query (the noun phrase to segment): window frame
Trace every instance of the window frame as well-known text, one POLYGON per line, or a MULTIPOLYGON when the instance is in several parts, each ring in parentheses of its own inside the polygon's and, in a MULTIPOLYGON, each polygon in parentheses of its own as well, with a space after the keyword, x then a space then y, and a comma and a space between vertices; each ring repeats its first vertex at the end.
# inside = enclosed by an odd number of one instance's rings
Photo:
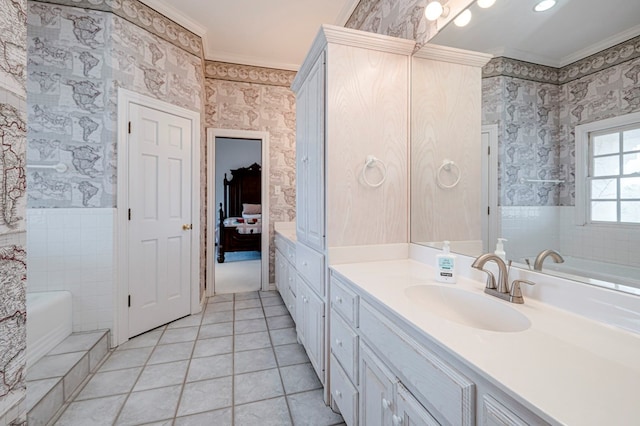
MULTIPOLYGON (((590 220, 591 212, 591 178, 590 173, 593 167, 593 158, 590 141, 592 135, 600 135, 615 132, 621 132, 633 128, 640 127, 640 111, 576 126, 575 131, 576 156, 575 179, 575 216, 577 225, 582 226, 629 228, 637 229, 640 224, 631 222, 620 222, 620 179, 624 177, 621 163, 618 175, 612 175, 611 179, 617 179, 618 192, 616 201, 617 205, 617 221, 594 221, 590 220)), ((617 154, 622 162, 623 155, 622 151, 617 154)), ((603 175, 597 178, 604 178, 603 175)))

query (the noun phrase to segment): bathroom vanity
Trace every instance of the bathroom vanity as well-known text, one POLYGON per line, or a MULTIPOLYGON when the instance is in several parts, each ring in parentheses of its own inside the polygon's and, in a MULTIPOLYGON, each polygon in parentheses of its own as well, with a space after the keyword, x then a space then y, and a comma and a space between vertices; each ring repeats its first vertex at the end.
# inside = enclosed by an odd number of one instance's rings
POLYGON ((331 398, 349 425, 403 424, 512 425, 568 424, 574 425, 633 424, 640 416, 636 389, 640 379, 640 369, 637 364, 640 354, 640 338, 636 335, 615 329, 528 298, 523 305, 515 305, 483 294, 483 283, 463 278, 457 284, 440 284, 431 280, 433 269, 415 260, 405 259, 393 261, 352 263, 332 266, 330 291, 331 309, 331 398), (505 314, 498 312, 489 322, 475 321, 456 298, 446 294, 455 291, 465 293, 471 305, 478 303, 478 310, 493 308, 483 306, 484 300, 500 305, 505 314), (429 291, 431 310, 416 291, 425 288, 444 288, 444 298, 429 291), (510 321, 510 313, 526 321, 513 328, 499 321, 510 321), (434 308, 434 303, 442 305, 442 310, 434 308))

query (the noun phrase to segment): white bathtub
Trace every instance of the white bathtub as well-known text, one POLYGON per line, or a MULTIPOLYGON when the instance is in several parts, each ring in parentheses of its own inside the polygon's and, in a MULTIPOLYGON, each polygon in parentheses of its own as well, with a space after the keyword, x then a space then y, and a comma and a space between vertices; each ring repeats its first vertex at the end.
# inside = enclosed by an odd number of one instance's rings
POLYGON ((67 291, 53 291, 51 292, 41 292, 27 293, 27 346, 26 357, 27 367, 31 366, 72 333, 72 300, 71 293, 67 291))
POLYGON ((624 290, 620 286, 633 287, 628 291, 638 294, 640 291, 640 268, 586 259, 567 256, 563 256, 565 262, 556 264, 552 259, 547 259, 543 265, 543 272, 548 272, 562 276, 561 273, 591 278, 590 283, 599 285, 614 289, 624 290))

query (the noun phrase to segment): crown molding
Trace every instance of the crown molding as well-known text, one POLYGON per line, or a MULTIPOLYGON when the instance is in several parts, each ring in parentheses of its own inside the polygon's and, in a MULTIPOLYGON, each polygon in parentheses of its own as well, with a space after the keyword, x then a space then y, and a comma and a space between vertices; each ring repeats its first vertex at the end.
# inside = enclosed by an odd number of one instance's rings
POLYGON ((425 44, 422 48, 415 53, 414 57, 425 59, 443 61, 463 65, 482 67, 490 61, 493 56, 488 54, 432 44, 425 44))
POLYGON ((343 27, 346 25, 356 8, 359 4, 361 0, 350 0, 346 1, 342 9, 339 13, 335 21, 335 25, 343 27))
POLYGON ((573 63, 604 51, 612 47, 625 42, 636 37, 640 36, 640 24, 635 26, 617 34, 579 51, 573 53, 561 59, 558 67, 562 68, 573 63))
POLYGON ((333 43, 381 51, 388 53, 394 53, 408 56, 412 54, 415 46, 415 41, 411 40, 402 39, 385 35, 362 31, 331 25, 323 24, 320 31, 326 43, 333 43))
POLYGON ((191 31, 191 32, 204 38, 207 33, 206 27, 195 21, 173 6, 164 0, 138 0, 142 3, 162 14, 176 23, 191 31))

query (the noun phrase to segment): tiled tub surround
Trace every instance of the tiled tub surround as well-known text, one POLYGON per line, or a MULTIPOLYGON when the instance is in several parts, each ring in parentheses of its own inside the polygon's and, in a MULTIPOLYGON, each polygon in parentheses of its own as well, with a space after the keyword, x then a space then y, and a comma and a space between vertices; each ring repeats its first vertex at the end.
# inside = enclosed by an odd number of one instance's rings
POLYGON ((72 293, 73 319, 73 332, 106 329, 113 329, 113 304, 112 295, 115 263, 113 253, 115 209, 86 208, 84 209, 27 209, 27 238, 29 274, 27 288, 29 292, 36 292, 66 290, 72 293))
POLYGON ((259 425, 263 426, 306 425, 342 425, 342 418, 324 404, 321 385, 302 346, 297 343, 294 324, 277 292, 253 292, 213 296, 203 313, 187 317, 134 338, 114 350, 84 385, 57 420, 56 425, 118 424, 127 425, 155 423, 165 425, 259 425))
POLYGON ((65 401, 69 400, 77 389, 90 373, 95 371, 108 353, 109 343, 109 330, 102 330, 85 333, 77 333, 70 335, 37 362, 29 367, 27 375, 27 392, 26 404, 28 413, 27 418, 29 426, 38 426, 45 425, 62 407, 65 401))
POLYGON ((27 293, 27 310, 28 314, 27 331, 27 350, 26 357, 28 369, 43 356, 60 343, 72 333, 72 294, 64 290, 55 292, 43 292, 27 293))
POLYGON ((519 259, 529 258, 532 264, 538 252, 550 248, 558 250, 562 255, 598 262, 608 262, 613 269, 617 264, 637 268, 640 249, 640 230, 635 227, 614 227, 603 225, 576 225, 575 206, 501 206, 500 213, 502 236, 508 240, 505 245, 508 258, 519 259))
MULTIPOLYGON (((334 265, 332 269, 405 321, 411 329, 442 348, 447 354, 448 362, 464 365, 522 404, 529 410, 552 424, 633 424, 640 414, 640 407, 634 402, 640 373, 637 360, 640 355, 640 330, 637 325, 640 303, 636 297, 526 271, 511 271, 512 278, 523 278, 537 282, 536 287, 524 289, 525 305, 510 306, 524 314, 531 322, 531 328, 521 332, 502 333, 471 328, 446 320, 415 305, 404 293, 404 288, 432 282, 433 270, 430 266, 435 260, 436 250, 411 245, 411 255, 414 259, 334 265), (632 333, 596 321, 608 322, 618 327, 633 329, 632 333)), ((476 293, 481 297, 491 297, 483 293, 485 274, 470 268, 472 258, 458 256, 459 284, 445 285, 476 293)))

